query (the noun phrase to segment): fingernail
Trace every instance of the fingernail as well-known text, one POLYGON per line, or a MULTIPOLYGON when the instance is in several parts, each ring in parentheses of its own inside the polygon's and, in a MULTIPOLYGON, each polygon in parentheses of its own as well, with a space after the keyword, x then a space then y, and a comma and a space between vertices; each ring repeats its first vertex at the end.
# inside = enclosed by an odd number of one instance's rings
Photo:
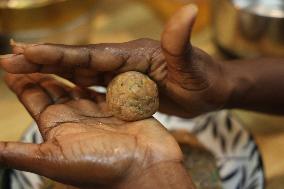
POLYGON ((192 10, 190 10, 193 14, 197 14, 199 10, 198 6, 195 4, 190 4, 189 3, 188 8, 192 10))
POLYGON ((12 37, 10 40, 10 45, 12 46, 16 43, 14 39, 12 37))
POLYGON ((30 43, 18 42, 13 39, 10 39, 10 45, 16 47, 22 47, 23 48, 35 46, 43 44, 44 43, 30 43))

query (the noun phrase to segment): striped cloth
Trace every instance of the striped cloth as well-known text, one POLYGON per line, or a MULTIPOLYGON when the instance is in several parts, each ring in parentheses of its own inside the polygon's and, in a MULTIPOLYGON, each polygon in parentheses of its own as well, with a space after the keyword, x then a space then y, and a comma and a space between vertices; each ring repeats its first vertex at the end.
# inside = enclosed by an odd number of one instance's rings
MULTIPOLYGON (((260 154, 252 136, 243 126, 240 120, 228 111, 224 110, 224 111, 215 112, 200 116, 194 119, 183 119, 178 117, 157 113, 153 116, 157 119, 170 130, 182 129, 194 134, 197 138, 215 157, 222 183, 224 189, 264 189, 264 173, 260 154)), ((5 171, 5 174, 2 169, 2 173, 0 170, 0 184, 2 180, 2 189, 42 189, 53 188, 53 183, 49 180, 36 174, 14 170, 5 171)), ((42 138, 34 122, 29 129, 25 133, 21 141, 33 143, 42 143, 42 138)))

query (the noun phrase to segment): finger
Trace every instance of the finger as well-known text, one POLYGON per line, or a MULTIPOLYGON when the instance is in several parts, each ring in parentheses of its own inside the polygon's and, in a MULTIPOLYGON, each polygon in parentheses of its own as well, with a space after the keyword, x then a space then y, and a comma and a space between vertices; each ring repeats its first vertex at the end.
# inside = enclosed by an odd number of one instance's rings
POLYGON ((60 161, 62 158, 62 153, 59 148, 51 143, 37 144, 26 143, 12 142, 0 142, 0 167, 4 167, 11 168, 31 172, 50 177, 55 176, 56 172, 53 170, 60 170, 60 168, 58 169, 58 165, 56 166, 54 162, 60 161))
POLYGON ((174 14, 168 22, 166 26, 162 35, 162 39, 161 41, 164 52, 167 56, 180 57, 184 55, 190 45, 190 42, 189 42, 192 29, 198 12, 198 8, 195 5, 191 4, 186 6, 185 6, 179 10, 176 14, 174 14))
POLYGON ((99 86, 107 86, 111 80, 115 77, 115 74, 110 72, 95 72, 91 74, 89 74, 79 71, 81 72, 77 72, 77 70, 75 70, 74 74, 66 73, 55 74, 61 77, 70 81, 78 86, 82 87, 99 86))
POLYGON ((15 54, 19 54, 23 53, 25 48, 29 45, 29 46, 33 45, 37 45, 35 44, 28 44, 17 42, 13 39, 11 39, 10 42, 10 44, 12 48, 13 53, 15 54))
MULTIPOLYGON (((84 87, 86 87, 94 85, 99 82, 95 82, 99 79, 97 78, 103 78, 100 73, 97 72, 89 69, 83 68, 78 68, 74 70, 74 73, 71 79, 73 83, 74 83, 79 86, 84 87)), ((102 81, 101 85, 103 85, 103 81, 102 81)), ((102 80, 104 79, 100 79, 102 80)))
MULTIPOLYGON (((38 121, 40 116, 50 105, 64 103, 72 99, 71 94, 71 88, 63 84, 48 76, 44 76, 40 74, 21 75, 7 74, 6 78, 6 82, 8 86, 18 97, 21 102, 35 120, 38 121)), ((40 128, 41 131, 44 130, 40 128)))
MULTIPOLYGON (((92 68, 98 71, 112 71, 120 67, 125 61, 125 57, 120 49, 123 44, 102 44, 82 46, 74 46, 51 44, 43 44, 33 45, 35 44, 25 46, 23 53, 26 59, 30 62, 36 64, 43 64, 60 65, 66 67, 77 67, 92 68)), ((18 47, 16 45, 14 48, 18 47)))
POLYGON ((37 164, 34 162, 41 158, 40 155, 39 146, 41 145, 35 144, 22 143, 14 142, 0 142, 0 166, 3 167, 13 168, 23 170, 31 171, 30 167, 37 164))
POLYGON ((17 55, 15 54, 11 54, 9 55, 1 56, 1 65, 7 72, 12 73, 32 73, 40 71, 41 65, 34 64, 26 60, 26 58, 21 54, 17 55))
MULTIPOLYGON (((88 89, 90 98, 92 101, 96 103, 99 108, 101 112, 109 112, 106 102, 106 98, 105 93, 100 92, 102 91, 97 91, 97 89, 93 88, 92 89, 88 89)), ((104 89, 106 90, 105 87, 104 89)), ((102 90, 101 88, 100 90, 102 90)))
POLYGON ((38 72, 43 73, 62 74, 72 74, 73 72, 72 68, 55 65, 46 65, 36 64, 31 62, 27 60, 23 54, 11 54, 7 55, 1 56, 0 63, 3 68, 4 69, 9 73, 17 74, 34 73, 38 72))
POLYGON ((73 185, 90 187, 99 184, 105 185, 110 183, 114 183, 117 179, 128 174, 128 170, 131 166, 133 162, 135 147, 135 138, 131 136, 125 136, 125 134, 109 134, 107 135, 99 128, 99 134, 93 134, 85 132, 80 134, 80 137, 74 133, 71 137, 65 137, 64 140, 54 140, 51 142, 40 144, 30 144, 10 142, 11 143, 0 142, 0 166, 7 167, 38 174, 59 182, 73 185))
POLYGON ((55 74, 68 80, 80 86, 84 86, 84 87, 98 84, 99 85, 105 85, 104 79, 109 74, 101 75, 98 74, 94 71, 89 69, 83 68, 79 68, 75 70, 72 69, 68 67, 68 68, 56 65, 43 65, 35 64, 31 63, 25 59, 24 55, 18 55, 10 54, 12 55, 7 55, 1 56, 1 63, 3 68, 9 73, 17 74, 21 73, 21 74, 38 72, 42 73, 55 74), (9 58, 12 57, 14 58, 9 58))
POLYGON ((37 120, 41 112, 45 110, 48 106, 52 104, 53 102, 49 95, 36 83, 30 79, 25 75, 21 75, 7 74, 5 78, 7 84, 10 89, 17 95, 19 99, 28 111, 33 118, 37 120))
POLYGON ((38 123, 39 129, 44 139, 46 139, 49 133, 50 129, 62 122, 77 120, 78 116, 75 112, 76 111, 76 107, 72 109, 64 104, 72 99, 81 99, 84 94, 81 90, 73 89, 65 85, 48 76, 40 74, 18 75, 8 74, 6 77, 6 81, 8 85, 16 94, 22 103, 36 121, 38 123), (62 106, 50 106, 55 104, 63 104, 62 106))
POLYGON ((41 87, 43 91, 45 91, 48 96, 52 99, 54 105, 55 104, 63 103, 66 101, 71 99, 70 96, 70 95, 72 92, 72 88, 64 84, 49 76, 48 76, 41 74, 30 74, 26 76, 41 87))

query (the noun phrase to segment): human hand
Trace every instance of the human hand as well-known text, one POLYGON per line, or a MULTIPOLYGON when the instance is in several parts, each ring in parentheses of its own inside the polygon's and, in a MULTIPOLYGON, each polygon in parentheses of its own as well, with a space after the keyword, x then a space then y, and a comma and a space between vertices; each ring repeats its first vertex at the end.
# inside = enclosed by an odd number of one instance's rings
POLYGON ((160 111, 170 114, 185 117, 192 117, 213 110, 220 108, 224 105, 228 97, 228 87, 226 81, 223 76, 222 66, 203 51, 190 45, 189 41, 190 35, 195 19, 197 13, 197 9, 194 5, 189 5, 184 7, 171 18, 164 30, 162 37, 161 42, 149 39, 140 39, 124 43, 108 44, 99 44, 80 46, 74 46, 51 44, 19 44, 15 43, 13 46, 14 54, 1 60, 1 64, 4 69, 11 73, 33 73, 37 72, 48 73, 52 73, 68 79, 78 85, 84 86, 101 85, 106 85, 116 74, 130 70, 139 71, 147 74, 159 84, 160 104, 160 111))
MULTIPOLYGON (((153 118, 134 122, 127 122, 119 120, 109 114, 105 103, 105 99, 104 95, 89 91, 73 88, 63 84, 48 76, 40 74, 16 75, 8 74, 6 78, 7 85, 15 93, 37 123, 44 140, 43 144, 32 144, 13 142, 0 142, 0 166, 6 166, 17 169, 36 173, 47 177, 59 182, 82 188, 127 188, 129 184, 138 188, 144 184, 135 185, 134 182, 151 183, 151 178, 143 182, 144 175, 150 174, 150 171, 161 165, 181 166, 182 154, 178 145, 174 139, 160 123, 153 118)), ((167 180, 160 171, 155 179, 160 179, 167 180)), ((169 179, 173 182, 174 176, 169 179)), ((185 182, 190 182, 190 178, 185 182)))

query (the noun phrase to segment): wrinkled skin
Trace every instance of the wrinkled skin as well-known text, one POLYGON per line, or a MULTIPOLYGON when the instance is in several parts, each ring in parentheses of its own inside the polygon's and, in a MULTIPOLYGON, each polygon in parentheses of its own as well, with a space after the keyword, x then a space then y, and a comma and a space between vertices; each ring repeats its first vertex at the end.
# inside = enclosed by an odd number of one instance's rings
MULTIPOLYGON (((124 122, 109 116, 108 112, 105 107, 104 96, 82 89, 72 89, 44 76, 32 73, 38 72, 45 73, 52 73, 68 79, 79 86, 107 85, 113 76, 119 73, 132 70, 146 73, 159 84, 160 102, 160 110, 166 113, 186 117, 191 117, 215 109, 222 107, 228 97, 223 95, 227 89, 226 82, 221 81, 223 72, 218 63, 214 61, 205 53, 197 48, 191 46, 188 41, 197 11, 196 7, 186 6, 173 16, 165 28, 161 42, 149 39, 140 39, 124 43, 110 44, 101 44, 82 46, 73 46, 50 44, 25 44, 13 43, 14 54, 1 58, 1 66, 9 73, 6 80, 9 87, 13 90, 36 121, 44 139, 44 144, 0 143, 0 165, 36 173, 60 182, 82 188, 126 188, 127 183, 135 181, 152 167, 161 165, 165 162, 180 162, 182 158, 181 152, 176 142, 168 133, 154 118, 133 122, 124 122)), ((171 182, 160 187, 156 183, 156 188, 191 188, 192 184, 184 185, 190 179, 185 176, 183 180, 175 181, 168 178, 160 180, 171 182)), ((158 170, 155 177, 150 176, 139 184, 129 188, 135 188, 149 182, 149 178, 156 181, 163 176, 163 171, 158 170)), ((179 171, 170 171, 166 176, 173 172, 177 179, 181 178, 179 171)), ((154 188, 149 185, 144 188, 154 188)))
POLYGON ((36 72, 49 73, 53 73, 68 79, 80 86, 107 85, 113 76, 119 73, 127 71, 139 71, 148 74, 152 79, 156 81, 160 88, 160 111, 170 114, 186 117, 190 117, 223 107, 228 97, 228 86, 226 81, 222 80, 223 71, 221 66, 203 51, 190 45, 189 40, 191 31, 193 26, 197 11, 195 7, 189 5, 183 8, 173 16, 166 26, 162 36, 161 42, 149 39, 140 39, 124 43, 108 44, 100 44, 81 46, 74 46, 51 44, 23 44, 13 43, 14 54, 1 60, 2 67, 7 71, 11 73, 32 73, 36 72))
POLYGON ((50 77, 38 74, 20 75, 7 74, 6 81, 11 90, 15 93, 37 123, 45 142, 41 144, 8 143, 0 142, 0 165, 22 170, 33 172, 47 177, 59 182, 83 188, 121 188, 129 182, 138 178, 146 172, 148 168, 164 162, 175 162, 180 163, 182 159, 182 155, 177 143, 173 138, 159 122, 153 118, 135 122, 125 122, 110 116, 107 110, 105 102, 105 97, 92 91, 84 91, 66 86, 50 77))

